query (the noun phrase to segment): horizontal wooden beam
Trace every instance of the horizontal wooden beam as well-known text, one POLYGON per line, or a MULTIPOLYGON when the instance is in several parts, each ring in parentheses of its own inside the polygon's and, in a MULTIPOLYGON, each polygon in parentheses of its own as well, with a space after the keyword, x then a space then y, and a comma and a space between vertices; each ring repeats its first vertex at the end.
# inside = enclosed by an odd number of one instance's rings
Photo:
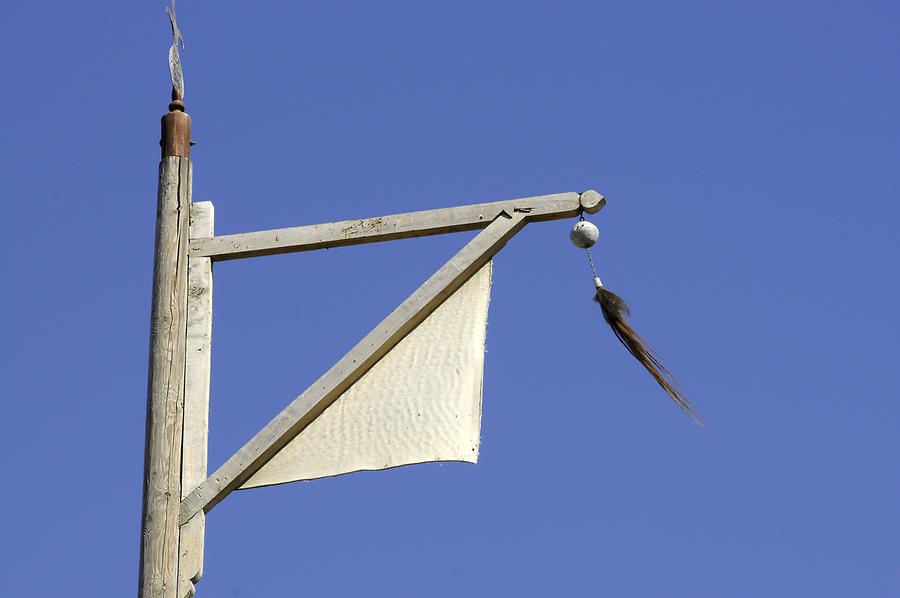
POLYGON ((577 216, 581 212, 595 213, 605 205, 605 199, 594 190, 581 193, 563 193, 441 209, 422 211, 363 219, 194 239, 190 241, 189 257, 208 257, 216 261, 312 250, 456 232, 484 229, 502 213, 523 215, 528 222, 559 219, 577 216))
POLYGON ((181 502, 179 522, 182 526, 200 511, 207 512, 232 491, 238 488, 313 421, 396 345, 489 261, 527 222, 526 212, 501 213, 492 222, 424 283, 348 353, 311 386, 285 408, 224 464, 181 502))

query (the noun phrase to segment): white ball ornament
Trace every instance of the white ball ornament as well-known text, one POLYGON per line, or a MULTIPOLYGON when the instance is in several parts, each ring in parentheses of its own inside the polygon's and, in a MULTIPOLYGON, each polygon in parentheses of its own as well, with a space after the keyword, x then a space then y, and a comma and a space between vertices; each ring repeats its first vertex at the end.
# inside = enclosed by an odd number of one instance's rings
POLYGON ((599 229, 589 221, 583 220, 575 224, 570 233, 570 239, 574 245, 580 248, 585 249, 592 247, 597 241, 599 237, 599 229))

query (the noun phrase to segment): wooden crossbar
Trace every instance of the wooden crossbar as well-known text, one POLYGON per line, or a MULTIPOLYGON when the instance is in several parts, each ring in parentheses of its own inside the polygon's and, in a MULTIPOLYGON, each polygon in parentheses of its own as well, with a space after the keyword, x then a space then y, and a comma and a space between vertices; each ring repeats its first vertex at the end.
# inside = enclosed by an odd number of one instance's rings
POLYGON ((218 261, 353 245, 482 229, 488 226, 502 211, 510 214, 523 213, 532 222, 577 216, 582 210, 593 214, 604 206, 606 200, 593 190, 582 193, 573 192, 539 196, 369 218, 245 233, 192 239, 189 248, 189 257, 207 257, 218 261))

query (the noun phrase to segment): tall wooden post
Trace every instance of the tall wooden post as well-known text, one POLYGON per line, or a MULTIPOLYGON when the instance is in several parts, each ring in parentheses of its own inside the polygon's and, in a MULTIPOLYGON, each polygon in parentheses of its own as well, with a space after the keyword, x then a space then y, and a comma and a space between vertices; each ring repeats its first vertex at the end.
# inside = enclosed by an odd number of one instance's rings
POLYGON ((181 495, 181 470, 183 426, 189 225, 192 177, 192 164, 189 158, 191 119, 185 112, 184 103, 174 94, 168 113, 162 117, 162 157, 159 167, 158 195, 151 320, 141 548, 138 594, 140 598, 176 598, 178 578, 179 533, 178 520, 181 495))

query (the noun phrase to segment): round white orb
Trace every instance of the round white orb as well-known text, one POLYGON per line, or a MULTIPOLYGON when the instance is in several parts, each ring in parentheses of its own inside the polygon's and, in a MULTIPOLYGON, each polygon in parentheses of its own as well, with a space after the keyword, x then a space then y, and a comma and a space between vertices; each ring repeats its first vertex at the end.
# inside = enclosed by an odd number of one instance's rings
POLYGON ((599 231, 597 227, 587 220, 577 222, 572 229, 570 233, 570 238, 574 245, 584 249, 592 247, 597 241, 599 237, 599 231))

